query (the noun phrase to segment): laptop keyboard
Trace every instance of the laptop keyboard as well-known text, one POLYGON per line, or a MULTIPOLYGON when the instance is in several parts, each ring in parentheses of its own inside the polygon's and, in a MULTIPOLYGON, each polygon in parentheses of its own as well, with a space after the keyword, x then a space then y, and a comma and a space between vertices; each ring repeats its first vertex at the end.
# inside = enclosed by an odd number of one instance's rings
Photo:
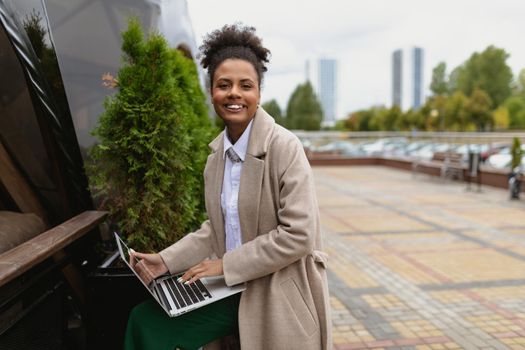
POLYGON ((177 280, 181 275, 163 279, 161 282, 157 283, 155 290, 165 305, 169 306, 173 305, 177 309, 183 308, 212 297, 210 293, 206 288, 203 283, 199 280, 189 285, 177 282, 177 280))

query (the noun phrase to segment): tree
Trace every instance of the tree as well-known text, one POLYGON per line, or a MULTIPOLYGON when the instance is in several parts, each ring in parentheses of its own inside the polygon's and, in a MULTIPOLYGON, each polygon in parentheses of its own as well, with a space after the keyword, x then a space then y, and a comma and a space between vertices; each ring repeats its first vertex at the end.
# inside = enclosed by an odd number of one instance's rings
POLYGON ((509 127, 513 129, 525 129, 525 98, 520 96, 512 96, 505 101, 503 105, 507 108, 509 115, 509 127))
POLYGON ((194 63, 177 50, 169 48, 167 42, 160 34, 152 33, 146 41, 138 19, 130 19, 127 31, 123 33, 124 62, 114 83, 118 89, 115 95, 106 99, 105 109, 93 134, 98 137, 100 143, 92 148, 90 154, 94 162, 90 168, 90 182, 97 196, 103 197, 103 208, 109 210, 113 220, 135 248, 144 251, 157 251, 176 241, 189 231, 195 229, 205 216, 203 201, 203 184, 202 173, 208 152, 206 145, 211 138, 213 130, 208 115, 204 95, 199 86, 197 72, 194 63))
POLYGON ((514 92, 513 90, 514 95, 519 96, 525 97, 525 69, 522 69, 519 73, 517 77, 516 82, 514 88, 514 92))
POLYGON ((307 80, 307 82, 298 86, 292 94, 288 103, 286 115, 287 127, 291 129, 314 130, 319 130, 323 116, 322 108, 314 92, 311 84, 307 80))
POLYGON ((442 95, 448 93, 448 83, 446 79, 446 62, 441 62, 433 69, 432 76, 432 81, 430 85, 430 88, 434 95, 442 95))
POLYGON ((476 89, 480 89, 486 92, 490 98, 493 106, 498 106, 507 98, 511 95, 511 86, 513 77, 512 72, 506 61, 510 55, 503 50, 493 46, 489 46, 481 53, 474 53, 463 65, 458 68, 457 77, 450 78, 455 80, 453 84, 459 90, 469 97, 476 89))
POLYGON ((493 120, 494 128, 497 130, 503 130, 507 129, 510 123, 509 113, 507 108, 503 106, 499 106, 496 110, 493 111, 493 120))
POLYGON ((274 99, 271 100, 266 102, 262 104, 263 109, 275 119, 276 123, 286 127, 285 122, 286 122, 284 117, 282 116, 282 112, 278 102, 274 99))
POLYGON ((371 109, 372 117, 370 118, 369 125, 369 130, 374 131, 381 131, 386 130, 387 125, 389 124, 387 121, 388 116, 389 112, 389 109, 383 106, 377 106, 379 107, 374 107, 371 109))
POLYGON ((413 121, 414 119, 414 115, 415 111, 413 109, 410 109, 404 113, 402 111, 395 122, 395 130, 406 131, 408 131, 414 129, 413 121))
POLYGON ((522 157, 523 156, 523 152, 521 148, 521 144, 519 138, 516 137, 513 139, 513 143, 511 149, 511 168, 512 170, 520 166, 522 157))
POLYGON ((458 82, 460 74, 463 70, 463 66, 458 66, 452 70, 449 76, 448 83, 448 89, 449 94, 453 94, 455 92, 459 90, 458 87, 458 82))
POLYGON ((382 129, 388 131, 395 131, 399 130, 397 126, 401 123, 398 122, 403 118, 403 113, 400 107, 394 104, 391 108, 386 110, 387 111, 383 120, 383 125, 382 129))
POLYGON ((457 131, 465 131, 471 129, 470 124, 467 108, 469 101, 468 97, 464 95, 461 91, 457 91, 451 96, 447 100, 445 104, 444 113, 444 125, 446 130, 457 131))
POLYGON ((344 120, 344 126, 347 130, 358 131, 370 131, 370 122, 374 114, 374 108, 369 108, 371 109, 366 109, 353 112, 344 120))
POLYGON ((491 112, 492 106, 492 101, 489 95, 484 91, 480 89, 475 89, 470 97, 469 101, 467 104, 466 109, 470 120, 475 124, 478 131, 485 131, 488 127, 492 126, 492 116, 491 112))

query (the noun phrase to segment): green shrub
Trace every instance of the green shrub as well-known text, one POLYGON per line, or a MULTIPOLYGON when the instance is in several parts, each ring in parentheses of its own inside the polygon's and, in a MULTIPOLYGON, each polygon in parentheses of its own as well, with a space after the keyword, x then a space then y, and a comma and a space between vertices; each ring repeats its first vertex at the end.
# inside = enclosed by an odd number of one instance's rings
POLYGON ((511 149, 511 157, 512 155, 511 162, 511 169, 513 169, 520 166, 523 153, 519 139, 516 136, 513 140, 513 143, 511 149))
POLYGON ((205 218, 202 174, 208 152, 207 144, 213 136, 213 131, 208 115, 205 96, 200 88, 197 71, 193 61, 184 57, 178 50, 169 48, 165 39, 159 33, 151 33, 146 40, 138 19, 131 19, 127 30, 123 34, 123 63, 114 82, 119 91, 105 100, 105 112, 100 116, 98 125, 92 133, 97 136, 100 143, 92 148, 90 153, 93 163, 89 170, 91 184, 97 196, 102 196, 102 207, 110 211, 111 218, 133 247, 142 251, 157 251, 180 239, 184 234, 196 228, 205 218))

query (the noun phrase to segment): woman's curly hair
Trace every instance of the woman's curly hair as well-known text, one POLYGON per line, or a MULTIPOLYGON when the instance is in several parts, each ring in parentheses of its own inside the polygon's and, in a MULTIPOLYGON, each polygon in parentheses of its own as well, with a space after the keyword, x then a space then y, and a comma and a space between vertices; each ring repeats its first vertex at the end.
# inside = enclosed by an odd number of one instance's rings
POLYGON ((200 57, 203 68, 207 69, 209 79, 212 83, 215 71, 222 62, 227 59, 242 59, 252 64, 258 76, 258 84, 261 85, 262 79, 264 74, 267 70, 265 63, 269 63, 270 50, 262 46, 262 42, 260 38, 255 35, 256 28, 237 24, 226 25, 221 28, 210 33, 205 37, 203 43, 199 49, 201 53, 200 57))

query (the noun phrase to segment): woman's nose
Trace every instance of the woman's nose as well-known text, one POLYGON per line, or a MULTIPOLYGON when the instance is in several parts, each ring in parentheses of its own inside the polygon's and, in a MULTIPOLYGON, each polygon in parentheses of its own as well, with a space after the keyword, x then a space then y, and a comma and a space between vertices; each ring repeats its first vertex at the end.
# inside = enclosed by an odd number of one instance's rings
POLYGON ((238 87, 235 85, 233 85, 229 92, 229 96, 232 97, 239 97, 240 95, 240 91, 239 87, 238 87))

